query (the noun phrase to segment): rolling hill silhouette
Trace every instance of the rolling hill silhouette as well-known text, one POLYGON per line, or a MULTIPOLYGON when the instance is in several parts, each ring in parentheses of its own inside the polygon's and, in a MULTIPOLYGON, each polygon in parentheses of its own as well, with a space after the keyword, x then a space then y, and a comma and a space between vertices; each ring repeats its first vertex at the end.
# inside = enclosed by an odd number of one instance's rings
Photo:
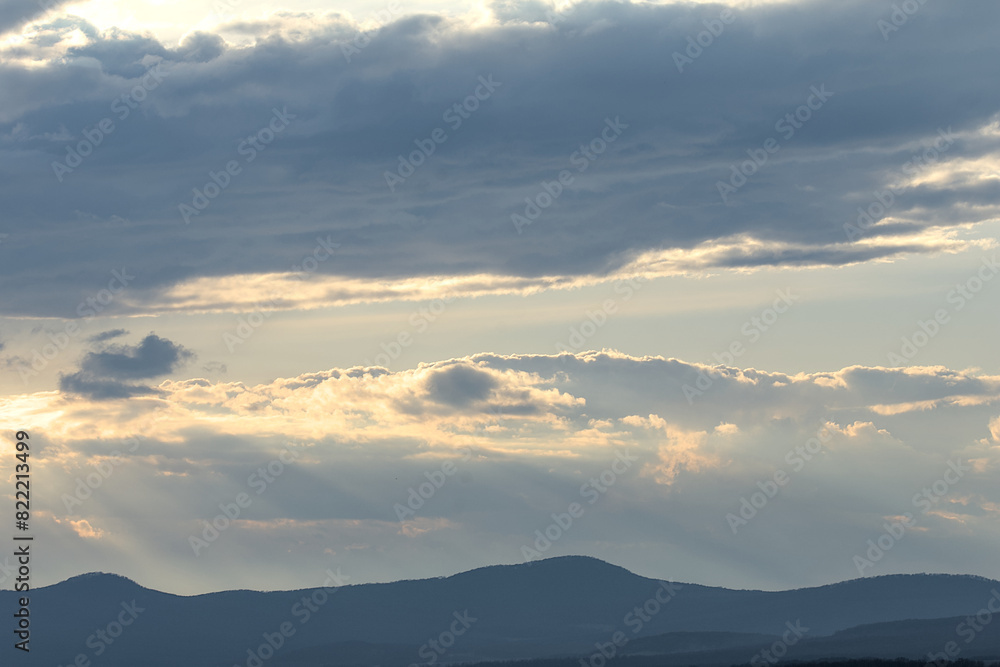
MULTIPOLYGON (((561 557, 520 565, 486 567, 443 578, 278 592, 229 591, 184 597, 147 589, 122 576, 90 573, 32 591, 32 659, 38 664, 69 665, 80 653, 101 666, 218 665, 261 665, 378 665, 385 667, 426 663, 469 662, 563 656, 589 656, 620 631, 627 641, 617 654, 660 656, 660 664, 745 664, 758 651, 773 644, 793 621, 810 630, 787 654, 794 659, 873 656, 922 658, 953 640, 963 647, 962 657, 1000 657, 1000 623, 985 625, 968 645, 955 629, 966 615, 979 613, 997 593, 1000 583, 971 575, 895 575, 861 579, 820 587, 777 592, 734 590, 689 584, 667 585, 590 557, 561 557), (131 624, 115 628, 119 618, 131 624)), ((0 608, 15 609, 15 592, 0 590, 0 608)))

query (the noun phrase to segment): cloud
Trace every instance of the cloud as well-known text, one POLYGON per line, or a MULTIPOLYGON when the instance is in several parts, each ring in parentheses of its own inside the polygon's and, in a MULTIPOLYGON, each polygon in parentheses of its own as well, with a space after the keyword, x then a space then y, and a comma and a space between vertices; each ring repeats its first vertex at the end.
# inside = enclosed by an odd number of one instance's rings
POLYGON ((119 328, 102 332, 91 336, 87 338, 87 341, 91 343, 99 343, 129 334, 127 330, 119 328))
POLYGON ((340 47, 356 38, 357 25, 336 14, 278 14, 191 35, 176 49, 124 30, 104 31, 67 16, 31 28, 21 43, 5 46, 0 86, 11 92, 0 115, 0 194, 8 204, 8 245, 16 252, 44 243, 64 271, 3 266, 11 286, 0 298, 5 313, 73 316, 80 302, 102 288, 112 267, 142 267, 114 308, 123 313, 245 309, 255 300, 277 299, 280 308, 422 297, 415 285, 427 282, 459 295, 526 292, 575 286, 632 275, 653 276, 881 262, 996 243, 979 225, 999 216, 1000 178, 980 176, 1000 168, 1000 134, 994 133, 1000 93, 982 86, 1000 49, 989 29, 1000 17, 996 3, 968 0, 927 6, 887 43, 876 26, 885 9, 860 0, 841 3, 771 3, 735 8, 736 19, 682 72, 673 59, 719 10, 717 5, 583 2, 542 21, 538 2, 495 5, 503 20, 477 24, 437 15, 403 16, 382 27, 349 63, 340 47), (781 145, 724 202, 717 184, 728 182, 772 137, 781 145), (54 172, 104 118, 115 126, 71 172, 54 172), (292 281, 327 235, 342 247, 304 280, 292 281), (797 128, 788 121, 823 85, 832 95, 797 128), (419 153, 437 127, 448 137, 425 157, 419 153), (409 173, 411 158, 422 163, 390 191, 385 174, 409 173), (268 140, 251 151, 241 140, 259 133, 268 140), (278 113, 288 120, 280 133, 268 129, 278 113), (186 225, 178 207, 199 207, 186 225), (953 32, 939 25, 963 26, 959 49, 953 32), (865 227, 857 235, 844 232, 860 218, 865 227), (532 220, 517 231, 512 215, 532 220), (115 216, 131 221, 125 227, 107 223, 115 216), (239 174, 224 172, 236 160, 239 174), (558 184, 564 170, 573 183, 558 184))
POLYGON ((430 375, 425 384, 433 400, 456 407, 465 407, 472 403, 485 400, 498 383, 489 373, 466 366, 455 365, 434 373, 430 375))
POLYGON ((317 534, 327 544, 369 544, 360 561, 344 555, 351 567, 374 573, 407 543, 403 577, 441 566, 442 544, 447 544, 449 570, 520 557, 520 545, 580 495, 580 484, 599 477, 623 452, 636 461, 560 543, 559 552, 612 557, 607 545, 614 542, 617 555, 652 568, 668 554, 679 578, 721 582, 719 572, 738 571, 744 582, 796 585, 851 577, 853 554, 880 530, 885 517, 914 511, 922 529, 905 552, 894 553, 887 571, 960 569, 995 575, 995 564, 974 547, 975 535, 996 536, 988 508, 1000 503, 993 479, 1000 466, 1000 451, 983 435, 995 427, 1000 377, 935 367, 896 369, 854 366, 836 371, 793 375, 746 368, 710 367, 662 357, 637 357, 608 351, 553 355, 473 355, 395 372, 374 368, 329 369, 253 386, 195 378, 165 381, 155 388, 158 401, 103 401, 104 397, 151 396, 152 389, 79 384, 79 377, 63 378, 80 396, 46 394, 12 399, 5 409, 12 414, 60 414, 37 432, 39 441, 59 444, 40 448, 38 464, 65 475, 69 489, 96 452, 122 451, 125 438, 140 432, 144 439, 134 455, 115 465, 118 481, 101 489, 102 500, 67 512, 60 504, 49 508, 55 516, 84 521, 120 544, 141 539, 145 545, 179 543, 220 500, 246 490, 247 466, 264 465, 292 446, 296 459, 255 503, 250 521, 211 547, 221 560, 197 562, 223 587, 226 560, 238 549, 263 562, 278 557, 272 539, 317 547, 317 534), (413 525, 401 525, 392 506, 447 461, 459 470, 418 513, 413 525), (780 468, 790 479, 753 521, 734 535, 724 518, 780 468), (909 500, 958 461, 971 466, 950 495, 923 514, 909 500), (130 516, 154 516, 153 506, 171 497, 175 512, 149 525, 135 526, 130 516), (712 385, 691 404, 682 388, 711 369, 712 385), (935 544, 945 538, 964 556, 944 562, 935 544), (775 545, 791 539, 808 547, 775 551, 775 545), (874 407, 919 404, 920 410, 884 411, 874 407), (125 504, 123 494, 149 509, 125 504), (955 532, 961 521, 974 532, 955 532))
POLYGON ((150 378, 168 374, 194 357, 193 353, 170 341, 150 333, 136 346, 121 345, 113 346, 106 351, 87 353, 81 364, 81 371, 95 376, 129 380, 150 378))
POLYGON ((94 400, 103 400, 124 399, 138 396, 161 395, 158 391, 150 387, 124 383, 114 380, 98 378, 83 372, 59 375, 59 390, 67 393, 81 395, 94 400))
POLYGON ((70 0, 3 0, 0 4, 0 36, 9 33, 61 6, 65 4, 70 0))
MULTIPOLYGON (((161 395, 160 391, 147 386, 130 384, 126 381, 147 379, 168 374, 194 358, 194 354, 180 345, 151 333, 137 345, 114 345, 103 351, 87 352, 81 362, 79 372, 60 375, 59 386, 63 392, 84 395, 95 400, 123 399, 136 396, 161 395)), ((124 330, 113 330, 91 337, 100 341, 123 335, 124 330)))
MULTIPOLYGON (((9 399, 2 409, 16 421, 32 414, 39 465, 53 473, 52 488, 70 488, 92 471, 95 456, 131 452, 113 464, 115 481, 100 488, 100 500, 67 510, 55 494, 39 508, 73 521, 85 520, 128 555, 136 543, 170 553, 224 501, 247 489, 247 475, 291 447, 295 460, 255 501, 251 512, 213 546, 211 559, 192 561, 190 574, 217 587, 239 587, 238 576, 225 568, 235 553, 251 553, 254 567, 288 556, 275 545, 302 544, 300 558, 323 569, 311 554, 353 543, 370 545, 358 559, 346 554, 344 565, 378 578, 379 569, 396 562, 401 577, 521 559, 520 546, 580 496, 580 485, 609 469, 621 452, 635 459, 557 546, 558 553, 584 553, 654 569, 666 557, 681 580, 786 586, 856 577, 851 558, 880 532, 884 517, 913 512, 921 529, 875 571, 956 571, 1000 575, 978 540, 997 539, 992 507, 1000 503, 994 477, 1000 470, 1000 451, 986 434, 996 427, 1000 377, 939 367, 896 369, 855 366, 821 373, 789 374, 746 368, 708 367, 675 359, 595 352, 558 355, 482 354, 430 363, 399 372, 364 367, 318 371, 257 385, 197 378, 164 381, 152 390, 73 376, 64 379, 74 396, 50 392, 9 399), (457 471, 416 514, 413 525, 401 524, 393 507, 448 461, 457 471), (734 534, 725 518, 781 469, 789 479, 750 523, 734 534), (910 501, 956 462, 968 467, 952 490, 924 513, 910 501), (691 404, 682 388, 711 369, 712 385, 691 404), (884 411, 874 407, 918 404, 918 410, 884 411), (165 501, 174 509, 168 517, 153 511, 165 501), (135 449, 124 445, 135 433, 143 436, 135 449), (940 552, 941 539, 956 547, 940 552)), ((149 578, 162 577, 155 562, 149 562, 149 578)))

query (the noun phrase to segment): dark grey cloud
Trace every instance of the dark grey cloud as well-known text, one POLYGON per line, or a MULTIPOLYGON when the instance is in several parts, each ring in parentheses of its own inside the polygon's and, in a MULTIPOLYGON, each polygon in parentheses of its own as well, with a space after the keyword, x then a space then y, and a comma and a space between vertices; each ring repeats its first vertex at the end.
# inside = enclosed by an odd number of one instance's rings
MULTIPOLYGON (((650 249, 689 249, 721 239, 753 237, 766 245, 711 263, 719 267, 837 265, 936 249, 933 242, 912 243, 913 234, 994 218, 1000 182, 947 180, 900 186, 890 211, 899 221, 864 231, 864 245, 849 243, 843 228, 935 140, 943 127, 957 135, 937 159, 991 157, 1000 149, 1000 135, 973 135, 1000 111, 1000 90, 987 85, 1000 52, 992 27, 1000 20, 1000 5, 984 0, 929 3, 886 41, 877 25, 892 7, 854 0, 841 3, 801 2, 734 10, 735 20, 680 73, 673 58, 723 9, 721 5, 585 3, 553 17, 539 17, 545 6, 530 2, 496 5, 501 24, 474 30, 445 17, 410 15, 385 26, 348 62, 342 47, 356 36, 352 25, 336 17, 286 15, 230 26, 225 34, 256 37, 251 47, 227 47, 216 34, 197 33, 175 49, 142 35, 100 33, 78 19, 60 18, 42 33, 49 42, 20 47, 23 53, 46 53, 75 25, 91 40, 31 72, 14 59, 0 64, 0 88, 9 92, 0 113, 0 194, 8 204, 0 227, 14 253, 45 245, 53 266, 2 267, 11 288, 0 295, 3 312, 72 315, 81 301, 103 287, 113 268, 141 267, 128 290, 156 292, 197 277, 288 270, 310 252, 318 235, 333 234, 342 246, 335 259, 320 264, 317 273, 374 279, 437 274, 605 275, 650 249), (716 184, 775 136, 781 148, 724 204, 716 184), (510 220, 567 168, 575 179, 519 236, 510 220), (384 178, 439 127, 448 138, 392 193, 384 178), (52 170, 106 117, 115 128, 60 182, 52 170), (823 86, 833 95, 790 138, 775 125, 823 86), (628 127, 595 160, 570 161, 616 119, 628 127), (250 161, 244 139, 272 123, 277 109, 289 124, 250 161), (444 115, 490 77, 500 84, 466 119, 444 115), (225 185, 187 225, 177 210, 213 181, 225 185), (236 160, 240 174, 224 175, 226 163, 236 160), (160 80, 143 73, 158 62, 160 80), (129 225, 108 225, 116 215, 129 225)), ((110 309, 128 309, 127 298, 110 309)))
MULTIPOLYGON (((171 341, 151 333, 136 345, 113 345, 102 351, 87 352, 81 362, 79 371, 59 376, 59 389, 65 392, 85 396, 94 400, 124 399, 137 396, 162 395, 161 391, 152 387, 132 383, 137 380, 148 379, 168 374, 194 358, 194 353, 171 341)), ((123 335, 124 330, 113 330, 91 337, 98 342, 123 335)))
POLYGON ((193 353, 167 339, 149 333, 137 346, 115 345, 104 351, 87 353, 81 364, 81 370, 85 373, 100 377, 128 380, 146 379, 168 374, 194 357, 193 353))
POLYGON ((158 390, 148 386, 134 385, 108 379, 97 378, 84 372, 78 372, 66 375, 61 375, 59 379, 59 389, 64 392, 82 396, 94 400, 102 400, 125 399, 138 396, 157 395, 162 394, 158 390))
POLYGON ((453 406, 462 407, 488 398, 492 390, 497 387, 497 380, 487 372, 465 366, 452 366, 430 376, 426 382, 426 388, 430 392, 432 400, 453 406))
POLYGON ((106 331, 90 336, 87 340, 91 343, 99 343, 129 334, 127 330, 119 328, 106 331))
POLYGON ((32 20, 42 16, 49 11, 67 3, 70 0, 0 0, 0 36, 11 32, 32 20))

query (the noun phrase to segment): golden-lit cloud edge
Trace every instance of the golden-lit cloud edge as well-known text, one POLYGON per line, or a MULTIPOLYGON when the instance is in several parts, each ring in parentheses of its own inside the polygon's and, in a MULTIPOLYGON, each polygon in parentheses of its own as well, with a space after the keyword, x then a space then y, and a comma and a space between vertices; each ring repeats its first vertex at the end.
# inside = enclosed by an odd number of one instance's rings
POLYGON ((307 271, 242 274, 190 279, 157 292, 134 290, 120 298, 121 315, 306 310, 370 303, 482 297, 493 295, 529 295, 551 290, 568 290, 626 280, 650 280, 674 276, 703 276, 711 273, 820 268, 855 265, 871 261, 892 262, 916 254, 946 253, 953 254, 974 249, 987 250, 996 246, 994 239, 960 239, 956 230, 934 229, 910 236, 863 238, 854 243, 818 248, 777 241, 763 241, 745 234, 704 242, 690 249, 677 248, 645 251, 606 275, 569 275, 513 276, 482 274, 454 276, 444 275, 381 279, 373 279, 311 273, 307 271), (814 252, 825 253, 825 260, 810 259, 814 252))

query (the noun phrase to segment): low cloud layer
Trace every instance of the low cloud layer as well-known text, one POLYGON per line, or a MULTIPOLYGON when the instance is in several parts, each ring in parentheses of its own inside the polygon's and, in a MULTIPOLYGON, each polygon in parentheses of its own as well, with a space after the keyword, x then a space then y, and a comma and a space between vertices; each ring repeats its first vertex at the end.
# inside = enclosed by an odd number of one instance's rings
MULTIPOLYGON (((194 589, 259 586, 253 578, 276 562, 320 570, 334 561, 361 580, 444 574, 489 563, 524 561, 525 547, 546 555, 580 553, 598 556, 654 576, 716 584, 790 587, 893 572, 944 571, 1000 576, 992 558, 1000 501, 994 481, 1000 467, 1000 377, 936 367, 897 369, 853 367, 833 372, 794 375, 687 363, 681 360, 591 352, 553 356, 482 355, 433 363, 396 373, 376 368, 331 369, 254 386, 197 379, 161 382, 153 395, 100 403, 67 393, 26 396, 7 402, 4 419, 33 422, 39 480, 48 490, 36 516, 47 540, 81 555, 77 563, 50 562, 53 577, 99 567, 124 572, 148 584, 176 588, 176 577, 164 575, 162 559, 194 589), (195 555, 189 540, 242 491, 254 499, 242 516, 195 555), (859 570, 855 558, 893 522, 909 513, 916 523, 885 557, 859 570), (536 536, 574 501, 586 507, 586 514, 548 548, 536 536), (155 510, 165 502, 172 508, 168 516, 155 510), (246 572, 231 565, 238 552, 246 572), (148 551, 148 560, 125 555, 148 551)), ((268 580, 275 586, 307 585, 283 569, 268 580)))

